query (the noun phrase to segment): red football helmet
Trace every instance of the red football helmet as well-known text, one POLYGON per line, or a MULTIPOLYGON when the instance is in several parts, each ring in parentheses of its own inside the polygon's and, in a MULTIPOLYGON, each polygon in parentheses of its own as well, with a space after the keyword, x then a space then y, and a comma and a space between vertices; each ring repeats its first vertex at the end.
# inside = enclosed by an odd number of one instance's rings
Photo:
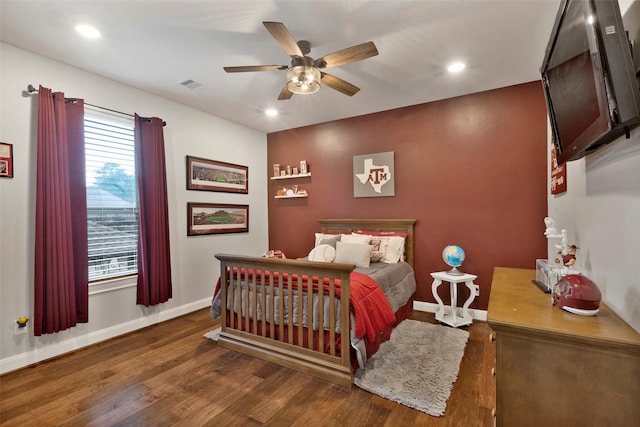
POLYGON ((594 315, 598 312, 601 301, 601 293, 598 287, 593 281, 586 277, 578 274, 569 274, 562 277, 554 287, 553 298, 553 304, 558 307, 575 314, 586 315, 594 315))

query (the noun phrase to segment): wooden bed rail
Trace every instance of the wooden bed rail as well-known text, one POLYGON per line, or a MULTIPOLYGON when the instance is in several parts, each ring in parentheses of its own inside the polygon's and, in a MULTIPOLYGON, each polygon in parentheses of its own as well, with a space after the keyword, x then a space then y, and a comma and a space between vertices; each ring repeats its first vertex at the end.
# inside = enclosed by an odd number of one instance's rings
POLYGON ((221 315, 222 323, 219 344, 230 349, 350 387, 353 377, 350 354, 350 274, 356 266, 348 264, 325 263, 288 259, 268 258, 223 254, 214 255, 221 263, 220 275, 221 315), (316 317, 319 333, 313 332, 314 312, 316 317), (298 300, 298 309, 294 309, 293 298, 298 300), (336 311, 336 301, 339 297, 342 302, 336 311), (339 322, 340 334, 335 333, 339 322), (322 296, 314 300, 314 293, 322 296), (317 292, 307 292, 308 288, 317 292), (301 327, 305 322, 308 327, 301 327))

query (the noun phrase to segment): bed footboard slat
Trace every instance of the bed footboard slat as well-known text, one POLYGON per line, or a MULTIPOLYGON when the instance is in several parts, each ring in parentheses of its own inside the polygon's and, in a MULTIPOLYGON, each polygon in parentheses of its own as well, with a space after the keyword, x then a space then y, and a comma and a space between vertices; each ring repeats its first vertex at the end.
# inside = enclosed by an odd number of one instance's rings
MULTIPOLYGON (((335 334, 335 330, 329 330, 329 354, 333 356, 336 354, 336 350, 335 341, 336 339, 335 334)), ((335 305, 330 303, 329 308, 329 324, 335 324, 336 320, 335 309, 335 305)), ((334 301, 335 297, 335 281, 331 279, 329 286, 329 300, 330 302, 334 301)))
MULTIPOLYGON (((252 331, 257 331, 258 325, 258 317, 257 304, 253 304, 251 312, 252 331)), ((257 301, 258 299, 257 286, 255 285, 251 287, 252 295, 252 300, 257 301)), ((257 274, 254 269, 252 276, 252 283, 257 283, 257 274)))
MULTIPOLYGON (((293 304, 294 294, 292 291, 292 277, 290 274, 287 279, 287 288, 289 291, 289 297, 287 300, 287 325, 294 325, 294 313, 293 304)), ((293 344, 294 332, 294 328, 290 327, 287 330, 287 343, 291 345, 293 344)))
MULTIPOLYGON (((302 286, 298 286, 296 290, 297 294, 298 307, 297 312, 297 324, 302 326, 303 322, 303 307, 302 302, 304 301, 303 296, 303 290, 302 286)), ((297 342, 302 344, 303 340, 303 332, 304 332, 303 328, 297 328, 297 342)))
POLYGON ((307 348, 313 349, 313 342, 314 344, 313 335, 313 324, 314 320, 313 299, 313 295, 312 288, 313 284, 307 279, 306 284, 307 293, 306 304, 307 322, 309 326, 307 329, 307 348))
MULTIPOLYGON (((318 316, 317 315, 318 328, 322 329, 325 323, 324 316, 324 312, 325 306, 324 301, 325 297, 324 292, 324 286, 318 286, 317 310, 318 316)), ((318 334, 318 348, 321 349, 325 348, 325 334, 318 334)), ((331 282, 331 279, 328 281, 331 282)), ((328 354, 335 355, 330 353, 328 354)))
MULTIPOLYGON (((228 291, 229 293, 229 303, 230 307, 235 307, 235 286, 232 285, 237 281, 237 280, 236 276, 235 278, 232 270, 231 272, 231 279, 232 279, 229 285, 228 291)), ((236 320, 234 316, 233 311, 230 320, 230 325, 228 325, 232 328, 236 327, 236 320)))
MULTIPOLYGON (((261 326, 260 330, 261 332, 261 336, 266 336, 266 325, 267 327, 266 313, 265 309, 267 305, 266 302, 267 300, 266 293, 263 286, 260 295, 262 303, 261 305, 262 309, 261 316, 261 326)), ((263 270, 260 274, 260 283, 265 283, 265 273, 263 270)))
POLYGON ((269 337, 275 337, 274 329, 275 331, 275 296, 274 279, 273 275, 269 275, 269 286, 268 288, 270 301, 269 299, 265 308, 265 312, 269 314, 268 318, 269 330, 269 337))

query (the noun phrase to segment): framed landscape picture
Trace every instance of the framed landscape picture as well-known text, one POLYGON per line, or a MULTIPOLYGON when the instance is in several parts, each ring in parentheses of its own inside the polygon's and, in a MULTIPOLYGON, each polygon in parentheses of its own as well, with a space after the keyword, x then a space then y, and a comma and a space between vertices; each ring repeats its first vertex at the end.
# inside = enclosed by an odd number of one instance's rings
POLYGON ((187 236, 215 234, 232 233, 248 232, 249 216, 249 205, 202 203, 197 203, 189 202, 187 205, 187 236))
POLYGON ((229 163, 205 159, 191 156, 186 156, 187 182, 187 190, 197 190, 221 192, 243 193, 248 194, 248 167, 229 163))

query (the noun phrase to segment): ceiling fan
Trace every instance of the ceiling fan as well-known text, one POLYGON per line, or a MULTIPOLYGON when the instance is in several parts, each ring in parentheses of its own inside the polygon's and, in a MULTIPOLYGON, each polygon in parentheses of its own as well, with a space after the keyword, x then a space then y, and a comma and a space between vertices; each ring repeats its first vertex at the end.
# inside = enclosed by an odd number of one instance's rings
POLYGON ((317 59, 306 56, 310 51, 310 42, 303 40, 296 42, 284 25, 279 22, 262 22, 274 38, 291 58, 291 65, 268 65, 223 67, 227 73, 265 71, 286 70, 286 83, 279 95, 278 100, 288 100, 295 94, 309 94, 317 92, 320 88, 321 83, 337 91, 349 96, 355 95, 360 89, 347 81, 319 70, 366 59, 378 55, 377 49, 374 43, 370 41, 329 54, 317 59))

